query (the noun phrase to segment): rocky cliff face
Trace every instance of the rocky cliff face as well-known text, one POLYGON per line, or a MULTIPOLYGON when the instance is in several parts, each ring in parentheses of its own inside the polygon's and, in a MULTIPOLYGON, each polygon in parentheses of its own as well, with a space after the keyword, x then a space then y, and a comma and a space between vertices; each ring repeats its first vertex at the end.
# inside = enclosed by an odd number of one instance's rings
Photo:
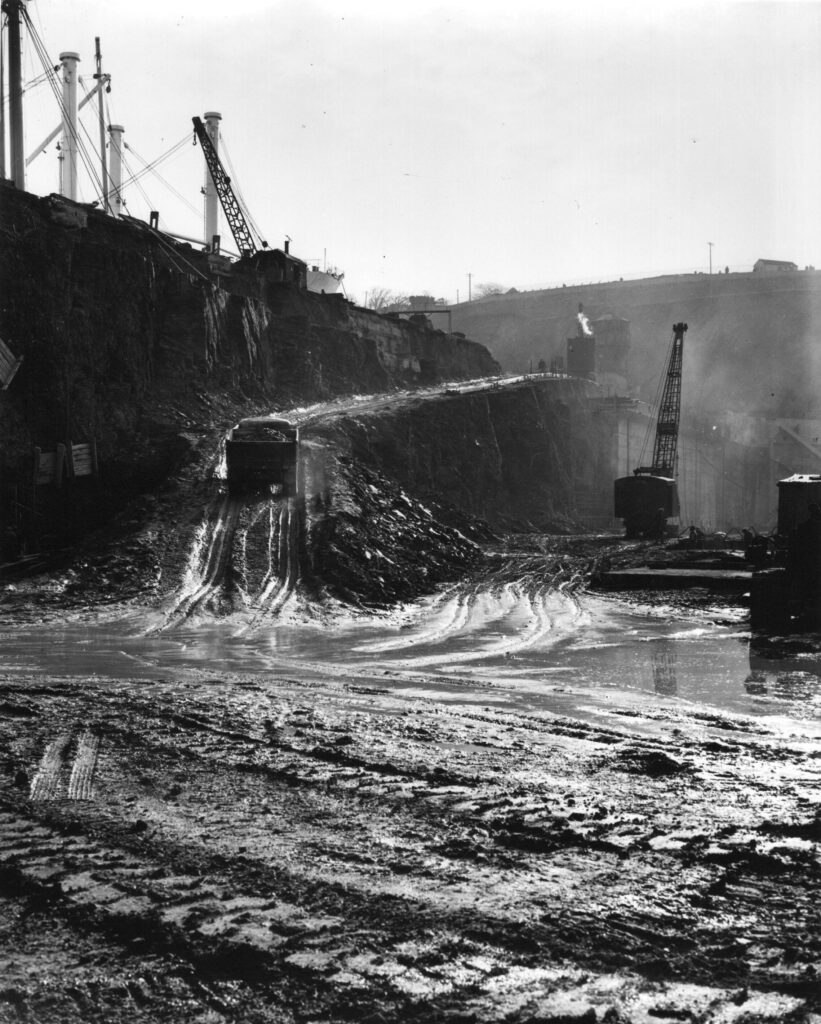
POLYGON ((592 430, 590 410, 581 383, 567 380, 526 381, 517 387, 463 395, 446 395, 416 403, 408 402, 386 412, 344 416, 307 431, 307 436, 325 443, 331 450, 348 453, 351 460, 391 477, 422 500, 429 500, 482 520, 498 530, 557 531, 576 525, 574 504, 578 482, 584 479, 586 466, 594 465, 595 437, 592 430))
POLYGON ((240 267, 228 273, 204 255, 130 222, 119 221, 54 197, 40 199, 4 185, 0 189, 0 337, 23 363, 7 391, 0 393, 0 515, 7 548, 48 539, 56 543, 111 515, 140 492, 156 487, 190 456, 195 437, 205 429, 225 430, 242 415, 358 392, 372 392, 496 373, 499 368, 483 346, 409 323, 389 321, 338 297, 314 295, 240 267), (95 442, 100 473, 97 481, 65 479, 61 488, 34 485, 34 446, 47 453, 64 445, 95 442))

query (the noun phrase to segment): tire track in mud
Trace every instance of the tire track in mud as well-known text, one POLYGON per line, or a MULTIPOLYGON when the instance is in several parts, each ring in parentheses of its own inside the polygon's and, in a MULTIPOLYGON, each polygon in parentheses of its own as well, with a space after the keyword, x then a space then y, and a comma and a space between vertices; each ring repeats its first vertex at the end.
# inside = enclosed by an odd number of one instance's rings
MULTIPOLYGON (((179 768, 196 790, 194 802, 184 792, 173 807, 161 793, 116 809, 51 805, 34 812, 18 805, 0 820, 0 863, 10 884, 21 881, 53 894, 59 912, 71 920, 101 919, 113 936, 146 935, 150 952, 171 949, 196 964, 218 965, 227 974, 257 985, 257 977, 287 979, 293 1006, 316 999, 340 1012, 352 992, 362 999, 362 1018, 377 1007, 388 1019, 434 1019, 433 1008, 469 1005, 478 1021, 511 1016, 499 988, 529 1008, 537 996, 548 1021, 557 989, 602 1014, 612 1005, 629 1020, 630 992, 640 987, 653 1011, 687 1009, 687 993, 677 995, 676 979, 701 984, 700 996, 714 1007, 744 1007, 748 1019, 782 1019, 801 1008, 806 994, 786 954, 783 982, 771 979, 766 963, 802 941, 812 927, 799 852, 770 854, 763 848, 752 857, 744 831, 718 834, 725 853, 700 852, 717 838, 715 824, 678 840, 673 821, 653 804, 654 816, 621 821, 614 808, 587 806, 603 785, 587 775, 576 781, 552 777, 560 763, 548 760, 564 740, 552 725, 508 715, 448 712, 419 717, 423 704, 380 724, 386 744, 378 753, 365 719, 338 719, 349 713, 349 695, 337 694, 337 710, 296 689, 289 703, 256 691, 226 693, 216 702, 212 688, 199 695, 132 692, 109 704, 106 737, 120 720, 123 730, 115 739, 120 785, 134 787, 133 776, 147 770, 161 786, 179 768), (499 742, 474 764, 485 768, 470 787, 433 740, 499 742), (511 755, 511 726, 545 745, 534 774, 525 777, 530 756, 524 746, 511 755), (585 864, 590 874, 583 904, 562 890, 585 864), (754 915, 758 928, 754 945, 733 942, 737 922, 754 915), (764 998, 753 986, 766 987, 781 1017, 749 1016, 764 998), (611 837, 625 839, 621 850, 599 844, 611 837), (513 758, 512 776, 504 779, 499 766, 513 758), (642 891, 640 881, 654 865, 649 891, 642 891), (610 975, 614 964, 633 973, 610 975), (591 792, 578 793, 578 785, 591 782, 591 792), (327 758, 329 771, 314 770, 327 758)), ((615 782, 625 782, 610 798, 642 812, 655 782, 636 773, 637 758, 626 748, 616 760, 615 782)), ((688 771, 673 776, 703 803, 696 781, 688 771)))
MULTIPOLYGON (((58 799, 63 788, 64 775, 68 767, 68 754, 76 733, 72 730, 61 734, 47 745, 30 785, 29 798, 34 802, 44 802, 58 799)), ((93 783, 100 746, 100 735, 93 730, 87 728, 79 737, 65 795, 70 800, 90 800, 94 798, 93 783)))
POLYGON ((485 583, 474 585, 469 593, 450 598, 442 607, 446 614, 431 615, 431 624, 408 636, 362 645, 356 649, 358 653, 394 655, 400 657, 403 666, 417 668, 447 665, 454 671, 460 663, 482 661, 496 657, 511 658, 542 643, 560 640, 564 634, 557 631, 557 625, 569 616, 578 617, 580 607, 574 595, 561 587, 555 588, 550 584, 522 586, 516 583, 507 582, 491 588, 485 583), (506 630, 500 629, 502 639, 479 646, 470 651, 461 651, 452 644, 487 630, 488 622, 493 620, 509 624, 506 630), (433 644, 448 648, 438 653, 426 654, 413 652, 433 644), (527 622, 521 627, 516 625, 517 618, 527 622), (491 607, 495 601, 499 608, 491 607))
POLYGON ((252 602, 253 614, 238 635, 252 631, 265 619, 275 617, 282 609, 285 603, 296 587, 299 575, 299 539, 301 508, 297 499, 289 497, 281 502, 276 528, 272 531, 270 549, 276 548, 276 558, 270 560, 268 572, 252 602))
POLYGON ((209 507, 193 542, 182 586, 174 598, 171 606, 165 613, 165 622, 147 635, 152 635, 179 626, 216 594, 223 583, 242 504, 240 499, 226 494, 218 503, 212 503, 209 507))
POLYGON ((61 734, 47 746, 30 786, 30 798, 34 801, 43 801, 55 799, 60 785, 61 776, 66 763, 68 749, 71 742, 73 733, 69 731, 61 734))
MULTIPOLYGON (((209 506, 192 544, 182 585, 164 614, 164 622, 147 634, 154 635, 180 626, 218 594, 223 586, 236 542, 245 543, 245 533, 240 533, 239 522, 244 503, 241 497, 226 495, 222 500, 209 506)), ((269 498, 269 520, 268 565, 257 592, 250 600, 253 615, 237 635, 247 632, 257 626, 261 620, 277 615, 296 586, 299 576, 299 545, 301 506, 297 498, 280 496, 269 498)))
POLYGON ((80 737, 68 787, 68 799, 73 800, 92 800, 94 796, 93 787, 93 781, 100 745, 100 735, 90 730, 86 730, 80 737))
POLYGON ((195 866, 168 860, 170 848, 150 844, 139 850, 103 843, 88 836, 67 835, 7 808, 0 816, 0 883, 47 889, 56 909, 73 922, 92 912, 114 937, 151 936, 147 951, 162 955, 172 950, 193 965, 219 966, 220 974, 267 986, 275 976, 288 984, 290 999, 312 999, 327 1008, 344 1006, 348 992, 359 991, 363 1009, 386 1008, 403 1014, 393 1019, 430 1020, 433 1007, 469 1003, 477 1020, 494 1021, 510 1015, 498 1013, 500 992, 529 1004, 539 995, 546 1009, 532 1019, 550 1020, 551 999, 585 994, 580 1013, 595 1006, 602 1011, 627 1011, 638 989, 644 993, 650 1018, 669 1016, 679 1019, 699 977, 699 995, 717 1011, 743 1005, 746 1013, 768 1005, 778 1012, 753 1018, 776 1021, 807 1006, 808 989, 756 990, 754 981, 740 994, 732 961, 744 948, 733 954, 732 922, 712 937, 715 963, 704 977, 704 946, 693 964, 694 940, 680 934, 681 916, 661 908, 653 913, 603 913, 595 931, 611 935, 605 963, 596 952, 584 911, 564 908, 558 929, 550 915, 507 919, 485 909, 440 905, 406 895, 354 890, 301 873, 300 867, 248 869, 207 853, 195 866), (22 847, 34 854, 29 864, 19 858, 22 847))

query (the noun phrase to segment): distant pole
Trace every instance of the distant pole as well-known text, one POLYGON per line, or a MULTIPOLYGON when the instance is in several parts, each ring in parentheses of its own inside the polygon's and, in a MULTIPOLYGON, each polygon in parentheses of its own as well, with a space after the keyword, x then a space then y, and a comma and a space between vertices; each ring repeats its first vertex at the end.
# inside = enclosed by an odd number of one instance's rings
POLYGON ((95 48, 96 70, 94 77, 100 86, 98 97, 99 125, 101 168, 102 208, 107 213, 111 212, 109 196, 109 185, 107 169, 106 148, 106 133, 104 113, 103 81, 104 77, 102 71, 102 59, 100 47, 100 37, 95 37, 95 48))
POLYGON ((472 300, 472 273, 467 274, 469 286, 469 297, 468 301, 471 302, 472 300))
POLYGON ((460 293, 458 288, 457 287, 456 294, 456 303, 458 306, 460 299, 460 293))
POLYGON ((714 243, 708 241, 709 253, 709 271, 710 277, 712 274, 712 249, 714 243))

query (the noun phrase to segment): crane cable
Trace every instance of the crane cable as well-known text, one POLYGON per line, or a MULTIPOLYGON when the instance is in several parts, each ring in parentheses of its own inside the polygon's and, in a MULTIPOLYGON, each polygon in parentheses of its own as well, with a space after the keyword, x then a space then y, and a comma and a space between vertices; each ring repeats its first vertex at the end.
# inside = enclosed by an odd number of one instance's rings
POLYGON ((661 398, 663 390, 666 384, 668 373, 675 337, 674 337, 667 354, 664 366, 664 370, 659 379, 653 403, 651 407, 654 411, 653 417, 649 418, 640 454, 639 465, 645 465, 645 455, 649 446, 651 435, 654 435, 657 426, 661 405, 661 398))
POLYGON ((263 248, 264 237, 258 226, 251 215, 246 201, 237 181, 235 171, 231 159, 229 150, 223 133, 220 131, 220 141, 231 176, 230 184, 241 207, 243 214, 251 229, 256 241, 258 248, 263 248))

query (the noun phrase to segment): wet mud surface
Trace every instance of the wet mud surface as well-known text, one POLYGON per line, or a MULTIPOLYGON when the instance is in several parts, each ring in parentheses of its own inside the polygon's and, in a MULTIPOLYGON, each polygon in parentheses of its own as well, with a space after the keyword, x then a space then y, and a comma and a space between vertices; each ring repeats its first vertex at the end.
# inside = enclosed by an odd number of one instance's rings
POLYGON ((815 640, 783 669, 777 650, 753 650, 744 634, 744 607, 717 607, 708 593, 632 595, 655 626, 620 648, 618 618, 604 631, 591 613, 590 581, 606 566, 641 564, 653 547, 610 539, 494 538, 463 520, 444 527, 428 506, 367 470, 354 474, 342 460, 307 463, 303 518, 291 500, 236 504, 219 491, 218 453, 211 449, 208 478, 200 467, 142 507, 62 568, 5 583, 0 599, 4 658, 0 666, 0 1021, 75 1022, 480 1022, 821 1022, 821 817, 821 677, 815 640), (141 638, 82 630, 127 614, 141 622, 141 638), (387 612, 398 596, 461 577, 458 588, 387 612), (718 705, 708 697, 730 649, 723 685, 742 694, 718 705), (238 637, 199 632, 208 623, 227 625, 238 637), (376 626, 362 634, 357 616, 371 616, 376 626))
POLYGON ((0 681, 0 1019, 38 1021, 816 1021, 821 1019, 821 941, 818 802, 821 756, 813 723, 789 725, 669 700, 652 704, 623 691, 589 699, 584 717, 482 704, 467 691, 449 701, 382 686, 376 672, 223 674, 179 669, 133 679, 5 672, 0 681))

